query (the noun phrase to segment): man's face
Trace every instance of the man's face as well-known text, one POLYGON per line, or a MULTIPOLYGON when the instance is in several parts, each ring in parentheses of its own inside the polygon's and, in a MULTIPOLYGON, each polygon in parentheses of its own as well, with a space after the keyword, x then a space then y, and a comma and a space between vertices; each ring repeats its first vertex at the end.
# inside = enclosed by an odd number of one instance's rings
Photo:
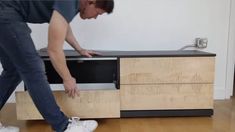
POLYGON ((86 5, 84 9, 84 11, 83 9, 80 13, 80 17, 83 19, 92 19, 92 18, 96 19, 98 15, 103 15, 101 14, 105 13, 105 11, 99 8, 95 7, 95 3, 90 3, 86 5))

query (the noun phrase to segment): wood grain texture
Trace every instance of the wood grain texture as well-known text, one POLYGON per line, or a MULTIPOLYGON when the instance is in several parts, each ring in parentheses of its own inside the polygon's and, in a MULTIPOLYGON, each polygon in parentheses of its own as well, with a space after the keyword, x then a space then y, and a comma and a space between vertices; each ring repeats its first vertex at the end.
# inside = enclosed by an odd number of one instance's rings
POLYGON ((121 103, 121 110, 154 110, 187 109, 213 109, 213 85, 211 84, 167 84, 163 85, 121 85, 120 89, 121 103))
MULTIPOLYGON (((93 132, 234 132, 235 128, 235 98, 228 100, 219 100, 221 101, 216 100, 214 105, 214 109, 215 113, 212 117, 176 117, 170 118, 172 117, 164 118, 132 118, 110 119, 101 119, 97 120, 99 125, 97 129, 93 132)), ((42 120, 38 121, 38 120, 34 121, 30 120, 31 121, 17 120, 16 117, 16 108, 15 104, 6 104, 0 112, 0 116, 1 122, 5 125, 11 125, 16 126, 20 128, 20 132, 55 132, 51 128, 49 124, 42 120)))
POLYGON ((165 57, 153 58, 149 57, 147 58, 121 58, 120 61, 120 84, 148 84, 171 83, 213 83, 214 79, 214 68, 215 58, 213 57, 165 57))
MULTIPOLYGON (((98 90, 96 91, 80 91, 80 97, 77 97, 73 99, 68 97, 64 92, 60 91, 54 91, 53 93, 59 106, 60 106, 62 110, 66 115, 70 117, 73 116, 77 116, 83 118, 119 118, 120 116, 120 100, 119 91, 117 90, 98 90)), ((29 120, 42 119, 42 117, 36 108, 32 101, 32 100, 29 95, 28 92, 16 92, 17 114, 17 119, 22 120, 29 120)))

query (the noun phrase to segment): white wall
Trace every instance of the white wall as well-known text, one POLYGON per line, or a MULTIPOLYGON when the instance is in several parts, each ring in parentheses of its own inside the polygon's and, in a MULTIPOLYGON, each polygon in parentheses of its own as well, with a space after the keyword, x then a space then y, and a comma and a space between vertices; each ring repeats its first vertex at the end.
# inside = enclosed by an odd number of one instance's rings
MULTIPOLYGON (((108 15, 101 16, 96 20, 80 20, 78 16, 77 16, 72 23, 73 30, 83 48, 105 50, 176 50, 186 45, 193 43, 196 37, 207 37, 209 40, 208 48, 203 51, 213 52, 217 54, 216 61, 215 94, 215 99, 225 99, 225 91, 227 55, 228 40, 230 11, 230 0, 145 0, 147 1, 139 0, 116 0, 115 9, 113 14, 108 16, 108 15)), ((33 31, 32 35, 38 49, 47 46, 47 24, 43 25, 31 25, 33 31)), ((65 49, 70 48, 66 44, 65 49)))
POLYGON ((228 48, 227 57, 227 70, 226 87, 226 98, 230 98, 228 97, 232 96, 233 92, 234 78, 234 72, 235 56, 235 0, 231 0, 230 18, 230 22, 229 35, 229 44, 227 48, 228 48))

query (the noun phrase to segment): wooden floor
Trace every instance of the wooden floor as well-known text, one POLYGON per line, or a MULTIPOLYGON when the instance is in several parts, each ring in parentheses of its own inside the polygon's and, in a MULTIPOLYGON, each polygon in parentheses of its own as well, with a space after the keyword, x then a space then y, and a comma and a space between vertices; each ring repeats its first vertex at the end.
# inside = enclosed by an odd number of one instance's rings
MULTIPOLYGON (((95 132, 235 132, 235 97, 234 99, 223 101, 215 101, 215 112, 214 116, 210 117, 189 117, 185 118, 181 117, 169 118, 136 118, 114 119, 102 119, 98 120, 99 126, 95 132)), ((8 125, 14 125, 20 127, 21 132, 50 132, 52 131, 49 125, 43 121, 17 121, 16 119, 15 104, 7 104, 0 113, 0 119, 3 124, 8 125)))

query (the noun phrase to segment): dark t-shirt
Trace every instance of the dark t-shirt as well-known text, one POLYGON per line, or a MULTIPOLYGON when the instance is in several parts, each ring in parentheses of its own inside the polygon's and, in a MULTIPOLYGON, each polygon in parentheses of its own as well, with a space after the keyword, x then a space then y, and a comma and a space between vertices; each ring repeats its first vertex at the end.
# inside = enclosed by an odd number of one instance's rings
POLYGON ((65 19, 69 24, 75 16, 76 16, 79 11, 79 0, 0 0, 5 6, 12 7, 18 12, 20 13, 26 22, 33 23, 47 23, 49 22, 52 15, 53 10, 55 10, 59 12, 65 19))

